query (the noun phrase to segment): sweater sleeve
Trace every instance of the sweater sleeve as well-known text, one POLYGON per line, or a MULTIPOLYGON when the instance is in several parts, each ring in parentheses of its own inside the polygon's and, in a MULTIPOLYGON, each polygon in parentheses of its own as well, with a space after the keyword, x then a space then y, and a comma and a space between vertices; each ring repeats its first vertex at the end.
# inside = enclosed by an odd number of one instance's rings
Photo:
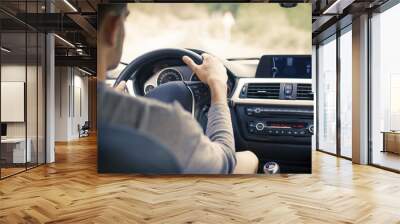
POLYGON ((150 121, 144 121, 145 125, 142 127, 145 132, 154 137, 160 142, 166 144, 172 154, 174 154, 182 168, 184 173, 193 174, 225 174, 232 173, 236 165, 235 146, 230 113, 227 103, 212 104, 208 113, 208 124, 205 136, 203 130, 195 119, 177 103, 170 105, 161 105, 154 104, 149 101, 150 105, 149 111, 150 117, 150 121), (164 127, 162 132, 159 128, 164 127))
POLYGON ((198 132, 199 137, 199 141, 197 145, 194 149, 193 155, 191 160, 187 167, 188 173, 232 173, 236 165, 235 146, 231 118, 229 109, 226 103, 219 103, 217 104, 212 104, 208 113, 208 122, 205 136, 202 132, 198 132))
POLYGON ((236 164, 234 135, 233 132, 231 116, 229 108, 226 103, 215 103, 217 104, 212 104, 208 113, 208 122, 207 127, 206 134, 212 142, 216 144, 223 150, 227 157, 227 161, 229 162, 229 167, 233 169, 229 171, 232 172, 236 164))

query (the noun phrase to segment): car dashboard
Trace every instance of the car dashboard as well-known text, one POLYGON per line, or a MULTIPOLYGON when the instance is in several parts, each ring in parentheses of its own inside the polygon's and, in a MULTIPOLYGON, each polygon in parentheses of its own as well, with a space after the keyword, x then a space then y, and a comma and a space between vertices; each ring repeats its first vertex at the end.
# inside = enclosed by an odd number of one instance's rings
MULTIPOLYGON (((279 164, 282 173, 311 173, 311 137, 314 132, 314 98, 311 78, 270 78, 248 77, 243 77, 238 73, 249 72, 255 72, 260 66, 256 64, 241 66, 239 61, 231 62, 225 61, 225 65, 228 69, 229 103, 234 131, 236 148, 237 151, 248 150, 252 151, 258 156, 260 163, 259 172, 262 172, 263 165, 271 161, 279 164)), ((198 81, 196 76, 186 65, 172 65, 153 68, 147 79, 142 81, 142 85, 137 86, 137 91, 144 95, 158 86, 171 81, 198 81)))

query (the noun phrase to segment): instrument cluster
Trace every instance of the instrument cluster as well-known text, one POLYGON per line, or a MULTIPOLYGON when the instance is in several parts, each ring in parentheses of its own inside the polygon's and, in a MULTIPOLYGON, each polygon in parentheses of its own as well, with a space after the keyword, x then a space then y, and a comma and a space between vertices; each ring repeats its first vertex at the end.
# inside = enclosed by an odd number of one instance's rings
POLYGON ((146 94, 155 88, 161 85, 169 82, 178 81, 198 81, 197 77, 196 77, 190 69, 186 66, 173 66, 169 67, 166 67, 155 72, 145 83, 143 88, 145 94, 146 94))
MULTIPOLYGON (((200 81, 196 75, 192 71, 189 67, 185 66, 170 66, 157 69, 143 85, 143 91, 146 96, 149 92, 159 86, 169 82, 178 81, 200 81)), ((232 92, 235 82, 233 78, 228 75, 228 96, 230 96, 232 92)))

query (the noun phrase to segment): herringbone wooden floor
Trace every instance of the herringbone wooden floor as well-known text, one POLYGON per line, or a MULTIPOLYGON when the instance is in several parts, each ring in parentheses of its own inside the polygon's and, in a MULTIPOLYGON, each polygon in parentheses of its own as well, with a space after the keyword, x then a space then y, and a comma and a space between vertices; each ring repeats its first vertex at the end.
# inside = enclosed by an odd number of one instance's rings
POLYGON ((57 145, 56 163, 40 167, 7 179, 0 181, 0 223, 172 223, 381 223, 400 223, 400 175, 367 166, 352 165, 351 162, 318 152, 313 154, 313 175, 268 176, 246 176, 224 177, 208 176, 166 177, 127 175, 99 175, 96 171, 96 143, 94 138, 87 138, 80 141, 57 145))

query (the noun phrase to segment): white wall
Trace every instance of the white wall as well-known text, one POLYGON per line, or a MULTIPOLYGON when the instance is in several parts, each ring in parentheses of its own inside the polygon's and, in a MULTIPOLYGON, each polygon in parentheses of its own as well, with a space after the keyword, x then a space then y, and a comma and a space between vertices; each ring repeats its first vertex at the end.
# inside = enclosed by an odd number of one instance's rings
MULTIPOLYGON (((28 74, 32 74, 33 69, 36 75, 36 67, 30 66, 25 67, 25 63, 24 65, 12 64, 6 64, 1 66, 1 81, 8 82, 6 81, 11 81, 26 82, 25 78, 26 74, 26 68, 28 72, 28 74)), ((25 137, 25 126, 26 126, 25 122, 7 122, 7 136, 10 137, 25 137)), ((36 90, 33 92, 28 92, 27 95, 29 97, 36 97, 36 90)), ((28 121, 34 120, 30 117, 28 117, 28 121)), ((1 108, 1 110, 7 110, 7 108, 1 108)), ((31 100, 26 99, 30 102, 31 100)), ((30 115, 29 113, 28 116, 30 115)), ((29 127, 31 126, 30 124, 29 127)))
POLYGON ((67 141, 69 137, 68 136, 69 128, 68 123, 69 111, 69 94, 68 96, 70 80, 69 73, 69 67, 56 67, 55 70, 55 141, 67 141))
POLYGON ((77 74, 77 70, 74 70, 74 75, 73 86, 75 87, 70 89, 74 91, 73 92, 71 98, 75 102, 71 102, 71 106, 74 106, 71 109, 72 112, 71 117, 72 117, 71 122, 71 134, 72 138, 79 138, 78 125, 82 126, 86 120, 88 122, 88 78, 83 76, 81 72, 77 74))
POLYGON ((5 108, 1 110, 1 122, 24 122, 25 118, 24 117, 25 87, 25 82, 7 82, 1 81, 1 108, 5 108))
POLYGON ((67 141, 79 138, 78 125, 83 125, 85 121, 88 121, 88 78, 76 68, 68 67, 56 67, 56 81, 55 104, 55 122, 56 124, 55 141, 67 141))

